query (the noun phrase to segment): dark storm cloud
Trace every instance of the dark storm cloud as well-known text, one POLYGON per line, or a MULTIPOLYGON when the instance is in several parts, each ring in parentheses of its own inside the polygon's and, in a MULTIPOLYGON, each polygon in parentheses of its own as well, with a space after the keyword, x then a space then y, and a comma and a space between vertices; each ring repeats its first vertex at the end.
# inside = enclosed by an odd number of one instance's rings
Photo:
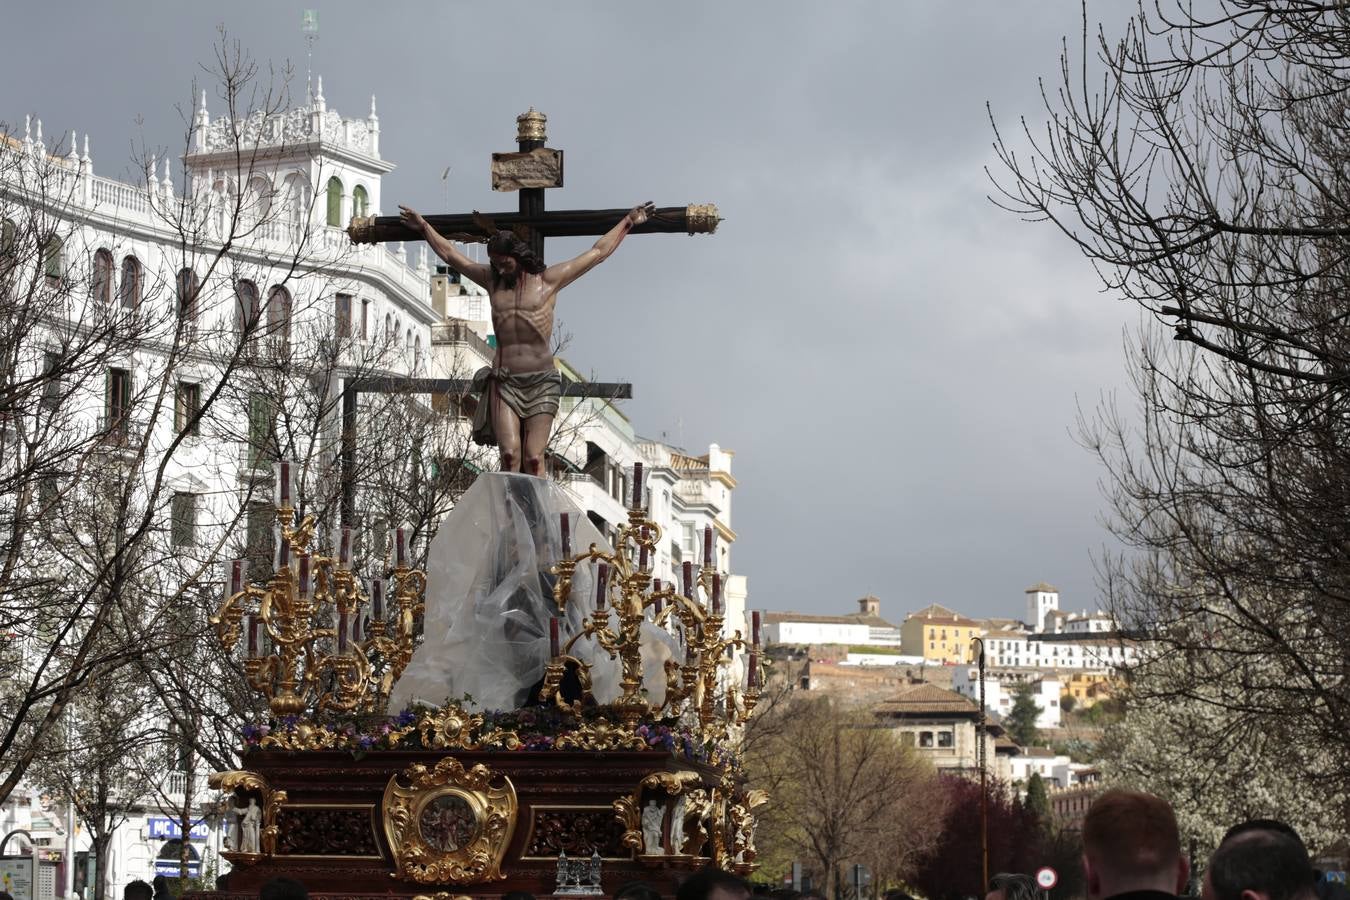
MULTIPOLYGON (((383 155, 400 167, 384 179, 384 213, 401 201, 425 209, 486 210, 511 208, 515 198, 488 190, 488 153, 513 148, 514 116, 532 105, 548 113, 550 144, 567 152, 567 188, 549 195, 552 208, 717 202, 727 220, 716 237, 638 237, 559 301, 572 363, 602 378, 631 380, 637 398, 626 406, 640 432, 700 450, 711 440, 736 450, 735 568, 750 577, 754 605, 822 612, 846 608, 865 591, 879 594, 889 617, 937 601, 980 615, 1020 613, 1023 587, 1043 578, 1060 586, 1071 609, 1096 602, 1088 552, 1102 543, 1095 463, 1070 437, 1079 395, 1087 404, 1122 381, 1121 331, 1134 311, 1100 294, 1087 264, 1047 228, 1023 224, 989 205, 983 167, 992 162, 986 100, 1006 125, 1041 114, 1037 77, 1056 75, 1060 36, 1078 31, 1077 4, 877 2, 310 3, 16 5, 6 11, 0 117, 20 123, 28 110, 41 114, 48 135, 70 128, 91 132, 97 173, 123 174, 133 141, 171 149, 182 143, 178 106, 190 105, 189 82, 210 59, 218 22, 263 64, 295 65, 294 95, 304 96, 305 48, 299 25, 302 7, 318 6, 322 26, 313 61, 331 108, 362 116, 378 94, 383 155)), ((560 241, 548 248, 554 260, 587 244, 560 241)))

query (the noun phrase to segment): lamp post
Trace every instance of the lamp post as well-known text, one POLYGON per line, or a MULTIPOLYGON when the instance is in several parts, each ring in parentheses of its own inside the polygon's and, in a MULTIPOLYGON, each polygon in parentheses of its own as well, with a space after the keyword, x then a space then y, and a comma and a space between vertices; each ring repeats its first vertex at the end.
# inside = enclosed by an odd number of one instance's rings
POLYGON ((979 682, 978 693, 977 740, 977 764, 980 772, 981 850, 983 884, 987 888, 989 881, 988 836, 988 794, 987 783, 988 773, 986 743, 987 730, 986 725, 985 648, 982 638, 976 637, 971 640, 978 650, 977 661, 979 682))

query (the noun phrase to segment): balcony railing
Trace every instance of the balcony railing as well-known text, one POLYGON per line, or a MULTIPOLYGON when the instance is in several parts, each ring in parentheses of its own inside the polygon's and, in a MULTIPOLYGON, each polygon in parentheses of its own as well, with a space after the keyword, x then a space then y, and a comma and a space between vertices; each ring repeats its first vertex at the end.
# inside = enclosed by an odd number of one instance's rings
POLYGON ((465 344, 479 353, 483 358, 492 359, 495 353, 494 348, 463 320, 453 320, 432 324, 432 345, 445 344, 465 344))

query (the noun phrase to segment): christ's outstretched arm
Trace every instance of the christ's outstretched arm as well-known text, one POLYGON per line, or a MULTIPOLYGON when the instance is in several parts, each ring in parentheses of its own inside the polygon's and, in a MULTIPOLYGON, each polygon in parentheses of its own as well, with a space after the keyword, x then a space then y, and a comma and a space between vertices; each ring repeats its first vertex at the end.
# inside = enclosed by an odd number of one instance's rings
POLYGON ((453 242, 436 232, 424 218, 413 209, 400 205, 400 215, 405 224, 422 235, 437 255, 465 277, 485 288, 490 290, 491 272, 489 265, 474 262, 457 249, 453 242))
POLYGON ((645 223, 655 206, 650 201, 633 208, 623 219, 599 239, 591 249, 570 260, 548 267, 543 274, 544 283, 553 290, 559 290, 574 281, 610 256, 633 227, 645 223))

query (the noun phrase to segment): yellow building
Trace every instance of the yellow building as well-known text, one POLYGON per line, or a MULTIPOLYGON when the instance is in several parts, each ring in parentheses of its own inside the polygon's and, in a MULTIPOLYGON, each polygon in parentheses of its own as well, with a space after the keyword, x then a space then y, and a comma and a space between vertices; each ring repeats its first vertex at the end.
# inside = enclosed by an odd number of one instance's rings
POLYGON ((906 617, 901 627, 902 654, 920 656, 929 661, 954 664, 968 663, 974 659, 971 643, 974 638, 982 636, 983 630, 979 623, 940 605, 934 604, 906 617))
POLYGON ((1111 697, 1118 685, 1118 679, 1106 672, 1084 671, 1086 672, 1076 672, 1068 676, 1061 696, 1073 696, 1079 708, 1089 708, 1099 701, 1111 697))

